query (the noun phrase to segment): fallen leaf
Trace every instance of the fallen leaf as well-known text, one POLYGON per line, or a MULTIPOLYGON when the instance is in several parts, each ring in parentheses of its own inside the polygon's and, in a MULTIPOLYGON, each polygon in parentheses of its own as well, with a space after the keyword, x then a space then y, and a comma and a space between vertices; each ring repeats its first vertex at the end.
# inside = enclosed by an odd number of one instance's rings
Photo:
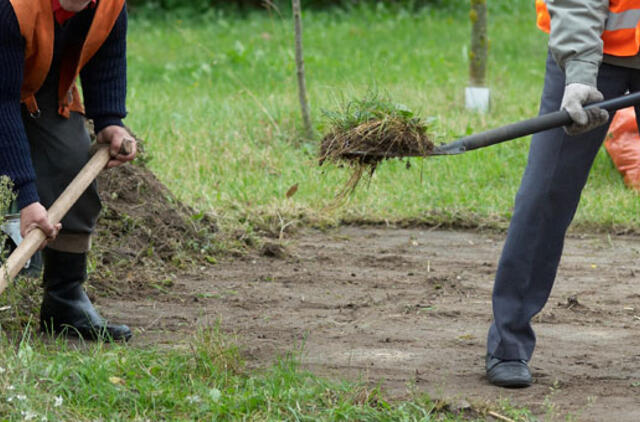
POLYGON ((286 197, 288 198, 292 197, 297 191, 298 189, 298 185, 297 183, 295 184, 289 188, 289 189, 286 193, 286 197))
POLYGON ((124 385, 125 383, 125 381, 121 378, 114 376, 110 377, 109 376, 109 380, 112 384, 117 385, 124 385))

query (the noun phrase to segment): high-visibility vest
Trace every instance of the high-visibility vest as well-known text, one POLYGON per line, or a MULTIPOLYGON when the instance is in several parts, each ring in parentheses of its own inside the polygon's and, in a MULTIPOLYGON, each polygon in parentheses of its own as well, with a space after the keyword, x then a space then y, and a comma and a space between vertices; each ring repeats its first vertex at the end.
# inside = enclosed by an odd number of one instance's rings
MULTIPOLYGON (((618 56, 636 56, 640 50, 640 0, 610 0, 609 5, 609 13, 602 36, 604 43, 604 53, 609 55, 618 56)), ((537 24, 540 29, 548 33, 550 32, 550 27, 551 19, 544 0, 536 0, 537 24)))
MULTIPOLYGON (((32 115, 40 112, 35 98, 35 95, 44 83, 51 67, 53 57, 55 32, 54 17, 51 0, 10 0, 18 21, 21 33, 25 41, 25 56, 24 77, 21 89, 21 100, 32 115)), ((99 0, 94 18, 82 47, 63 53, 58 90, 58 113, 62 116, 68 118, 71 110, 84 113, 84 108, 77 88, 75 83, 82 69, 101 47, 111 32, 123 8, 125 0, 99 0)))

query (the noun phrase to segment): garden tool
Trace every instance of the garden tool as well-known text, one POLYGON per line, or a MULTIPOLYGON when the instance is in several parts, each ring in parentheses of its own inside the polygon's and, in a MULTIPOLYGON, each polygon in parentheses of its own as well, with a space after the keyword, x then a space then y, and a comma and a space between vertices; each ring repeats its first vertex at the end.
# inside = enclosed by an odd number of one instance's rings
MULTIPOLYGON (((425 155, 454 155, 504 142, 543 131, 572 124, 569 114, 565 109, 507 125, 464 137, 450 143, 435 146, 433 150, 425 155)), ((611 112, 624 108, 640 104, 640 92, 634 93, 587 105, 585 110, 598 107, 611 112)), ((384 153, 351 151, 346 154, 352 158, 394 158, 407 157, 406 153, 394 155, 392 151, 388 154, 384 153)))
MULTIPOLYGON (((64 216, 98 175, 106 166, 111 158, 109 145, 103 144, 97 146, 97 150, 86 165, 82 169, 48 210, 49 222, 54 225, 60 222, 64 216)), ((5 290, 9 283, 20 271, 31 257, 38 251, 47 237, 41 229, 34 229, 26 235, 22 241, 11 254, 0 268, 0 294, 5 290)), ((122 144, 119 154, 130 155, 133 149, 133 141, 126 140, 122 144)))

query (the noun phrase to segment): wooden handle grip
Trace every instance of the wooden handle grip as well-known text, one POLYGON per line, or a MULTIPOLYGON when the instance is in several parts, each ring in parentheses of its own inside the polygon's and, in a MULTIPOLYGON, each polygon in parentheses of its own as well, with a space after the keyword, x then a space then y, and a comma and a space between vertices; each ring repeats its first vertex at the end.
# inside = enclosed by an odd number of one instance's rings
MULTIPOLYGON (((108 163, 111 158, 109 145, 100 145, 92 157, 48 210, 49 222, 53 225, 59 223, 69 210, 108 163)), ((46 239, 44 232, 39 229, 33 229, 22 241, 8 258, 4 265, 0 269, 0 295, 6 288, 10 280, 14 278, 25 265, 28 260, 35 254, 46 239)), ((128 156, 133 150, 133 141, 125 140, 122 145, 120 153, 128 156)))

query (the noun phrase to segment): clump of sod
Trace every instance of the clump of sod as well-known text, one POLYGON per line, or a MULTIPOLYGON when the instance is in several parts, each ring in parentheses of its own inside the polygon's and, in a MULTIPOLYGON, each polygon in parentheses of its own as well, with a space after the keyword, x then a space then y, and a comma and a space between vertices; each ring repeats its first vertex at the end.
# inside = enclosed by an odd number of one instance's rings
POLYGON ((330 162, 340 165, 345 164, 353 168, 354 172, 338 196, 339 199, 353 192, 364 174, 373 175, 379 163, 390 158, 403 158, 429 155, 435 146, 427 134, 427 125, 404 105, 394 103, 385 98, 372 95, 366 98, 349 102, 340 111, 324 113, 330 121, 331 131, 322 139, 320 151, 320 165, 330 162))

